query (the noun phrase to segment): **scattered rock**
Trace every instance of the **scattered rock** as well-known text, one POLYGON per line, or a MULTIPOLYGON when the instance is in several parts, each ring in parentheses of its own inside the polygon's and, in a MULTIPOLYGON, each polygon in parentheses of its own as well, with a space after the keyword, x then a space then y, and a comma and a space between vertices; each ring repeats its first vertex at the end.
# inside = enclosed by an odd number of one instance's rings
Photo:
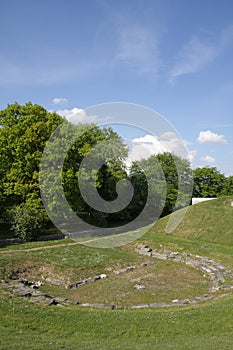
MULTIPOLYGON (((80 304, 79 302, 60 297, 53 298, 38 289, 44 283, 40 281, 34 281, 30 282, 26 279, 22 279, 21 281, 12 281, 9 283, 4 280, 1 281, 1 283, 8 293, 12 292, 20 297, 22 297, 31 302, 38 303, 43 303, 49 305, 57 305, 61 306, 65 303, 79 304, 80 306, 87 307, 91 307, 107 309, 138 309, 152 307, 160 307, 183 306, 187 304, 196 304, 205 301, 214 299, 214 295, 206 294, 200 295, 192 298, 180 299, 175 299, 168 303, 164 302, 147 304, 135 305, 126 307, 122 306, 108 305, 96 303, 86 303, 80 304)), ((216 262, 211 259, 197 255, 190 254, 183 252, 173 252, 169 250, 165 250, 159 253, 156 249, 152 250, 148 245, 140 245, 137 253, 147 256, 164 260, 171 260, 176 262, 180 262, 190 266, 203 272, 205 276, 209 277, 211 284, 209 291, 211 293, 222 290, 233 290, 233 285, 219 285, 219 283, 225 283, 225 277, 233 278, 233 273, 225 266, 216 262)), ((66 289, 76 288, 88 283, 94 282, 109 277, 104 273, 94 277, 90 277, 79 281, 75 283, 66 285, 66 289)), ((114 271, 116 275, 129 272, 134 270, 136 266, 130 266, 123 269, 114 271)), ((135 289, 140 290, 145 289, 145 286, 140 284, 140 279, 135 279, 130 281, 139 283, 134 286, 135 289)), ((142 267, 148 266, 154 264, 154 261, 150 260, 139 265, 142 267)), ((112 272, 112 267, 107 270, 112 272)), ((217 295, 215 299, 222 296, 217 295)))
POLYGON ((124 273, 129 272, 135 269, 135 266, 130 266, 128 267, 127 267, 123 269, 119 270, 115 270, 114 273, 117 275, 124 273))
POLYGON ((33 298, 29 298, 28 301, 35 303, 44 303, 50 305, 56 305, 59 303, 55 301, 55 299, 49 297, 44 295, 40 295, 42 296, 38 296, 33 298))
POLYGON ((149 266, 154 264, 154 261, 150 261, 152 260, 145 262, 144 262, 139 265, 142 267, 149 266))
POLYGON ((141 304, 143 305, 138 305, 130 306, 129 309, 142 309, 150 307, 149 306, 149 304, 141 304))
POLYGON ((138 253, 139 251, 139 255, 140 254, 151 256, 152 249, 148 246, 146 245, 140 245, 139 248, 138 253))
POLYGON ((100 274, 100 275, 92 277, 91 277, 84 279, 72 284, 68 284, 65 288, 68 290, 75 288, 77 288, 88 283, 94 282, 99 280, 102 279, 106 279, 108 276, 105 274, 100 274))
POLYGON ((61 297, 55 297, 54 300, 58 303, 63 303, 67 301, 67 298, 61 297))
POLYGON ((46 277, 45 280, 50 283, 57 285, 60 285, 65 284, 65 280, 59 280, 48 277, 46 277))
POLYGON ((155 251, 153 251, 151 255, 153 258, 162 259, 163 260, 167 260, 167 258, 168 258, 166 254, 162 254, 155 251))
POLYGON ((96 276, 92 279, 95 281, 100 280, 102 278, 100 276, 96 276))
POLYGON ((85 307, 92 307, 96 308, 109 309, 113 309, 116 307, 113 305, 108 305, 97 303, 82 303, 84 304, 80 304, 80 306, 85 307))
POLYGON ((21 279, 21 281, 20 281, 23 285, 28 286, 32 287, 30 288, 35 288, 35 289, 40 287, 44 285, 43 282, 39 281, 34 281, 30 282, 26 279, 21 279))
POLYGON ((35 281, 37 282, 32 282, 31 285, 32 288, 38 288, 44 285, 43 282, 39 281, 35 281))
POLYGON ((136 284, 138 285, 134 285, 134 288, 138 290, 146 289, 145 288, 145 286, 143 285, 136 284))

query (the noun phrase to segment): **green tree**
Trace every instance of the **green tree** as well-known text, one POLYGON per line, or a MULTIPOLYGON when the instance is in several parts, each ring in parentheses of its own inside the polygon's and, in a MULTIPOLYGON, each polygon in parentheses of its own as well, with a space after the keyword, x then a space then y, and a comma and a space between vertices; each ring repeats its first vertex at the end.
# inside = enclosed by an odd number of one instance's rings
POLYGON ((230 176, 225 179, 223 188, 221 192, 221 195, 226 196, 233 196, 233 176, 230 176))
POLYGON ((55 113, 49 113, 42 107, 31 103, 27 103, 23 106, 16 103, 9 106, 4 110, 0 111, 0 142, 1 146, 0 157, 0 184, 1 210, 2 214, 12 207, 26 203, 26 201, 36 201, 40 206, 40 210, 44 210, 40 199, 39 187, 38 183, 39 166, 44 146, 51 134, 64 119, 55 113))
POLYGON ((108 128, 101 129, 96 124, 80 124, 74 125, 64 120, 46 144, 43 154, 42 162, 40 170, 40 188, 42 189, 44 202, 46 202, 46 208, 49 213, 50 217, 58 223, 63 223, 72 222, 73 212, 89 223, 96 224, 105 225, 110 217, 104 212, 100 212, 87 203, 80 190, 80 177, 84 182, 84 193, 91 196, 92 190, 97 188, 100 195, 107 199, 106 206, 112 200, 118 179, 125 178, 122 160, 127 154, 127 149, 120 138, 112 129, 108 128), (67 208, 67 200, 70 207, 67 208))
POLYGON ((193 193, 193 197, 198 197, 202 198, 209 197, 211 198, 220 196, 224 188, 226 180, 224 175, 218 171, 216 167, 205 167, 201 168, 199 167, 193 171, 194 189, 193 193))
POLYGON ((0 183, 1 215, 10 212, 14 219, 14 227, 17 232, 21 226, 23 236, 30 236, 33 225, 37 225, 36 218, 33 223, 33 214, 38 216, 38 222, 46 224, 49 220, 42 203, 40 192, 39 177, 43 176, 44 169, 40 169, 41 160, 51 135, 52 135, 53 152, 49 152, 46 165, 49 175, 46 179, 47 196, 51 196, 50 206, 63 220, 59 206, 60 198, 53 194, 63 185, 65 196, 74 211, 87 220, 91 218, 95 220, 106 219, 106 215, 90 207, 81 196, 78 179, 80 174, 80 166, 88 155, 90 159, 90 165, 95 164, 99 157, 101 161, 105 160, 100 168, 82 168, 82 174, 88 179, 95 179, 86 183, 90 186, 97 186, 100 195, 106 200, 106 205, 116 197, 116 185, 119 180, 127 177, 122 161, 127 154, 127 148, 117 134, 110 128, 100 128, 96 125, 92 124, 85 125, 79 124, 75 126, 55 113, 49 113, 41 106, 27 103, 23 106, 15 103, 0 112, 0 142, 1 146, 0 159, 0 183), (29 231, 22 227, 20 220, 20 214, 25 218, 29 231), (59 164, 59 157, 63 150, 66 150, 64 163, 59 164), (58 166, 62 169, 62 184, 56 170, 58 166), (91 153, 92 148, 97 149, 97 153, 91 153), (56 137, 52 133, 58 130, 56 137), (103 143, 104 147, 98 148, 103 143))
POLYGON ((133 164, 131 171, 132 181, 136 183, 136 187, 139 191, 137 201, 138 203, 145 202, 145 193, 151 193, 148 204, 149 206, 149 211, 154 213, 162 211, 161 217, 172 212, 176 204, 176 209, 181 208, 188 203, 192 187, 192 175, 189 163, 188 161, 166 151, 165 153, 151 156, 147 159, 142 160, 133 164))

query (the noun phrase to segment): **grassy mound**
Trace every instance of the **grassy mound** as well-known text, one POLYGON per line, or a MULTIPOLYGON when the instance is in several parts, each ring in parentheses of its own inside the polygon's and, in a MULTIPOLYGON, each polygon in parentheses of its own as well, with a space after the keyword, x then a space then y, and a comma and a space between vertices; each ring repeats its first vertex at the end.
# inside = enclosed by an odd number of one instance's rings
MULTIPOLYGON (((196 239, 208 242, 213 242, 222 244, 233 245, 233 207, 230 205, 233 201, 233 197, 225 197, 210 201, 203 202, 189 207, 182 221, 172 233, 172 234, 183 238, 196 239)), ((158 221, 150 231, 148 238, 156 233, 161 234, 166 234, 166 228, 170 215, 168 215, 158 221)))

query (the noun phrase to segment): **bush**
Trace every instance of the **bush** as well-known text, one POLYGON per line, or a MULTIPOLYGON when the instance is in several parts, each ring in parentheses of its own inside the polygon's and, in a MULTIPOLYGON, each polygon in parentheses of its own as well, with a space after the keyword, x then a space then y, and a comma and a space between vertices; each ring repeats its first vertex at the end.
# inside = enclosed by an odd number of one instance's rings
POLYGON ((29 241, 33 240, 38 232, 42 228, 43 224, 43 217, 39 210, 38 210, 34 207, 31 206, 26 203, 23 203, 23 204, 16 206, 11 213, 11 230, 13 230, 15 234, 15 236, 23 240, 24 241, 29 241))

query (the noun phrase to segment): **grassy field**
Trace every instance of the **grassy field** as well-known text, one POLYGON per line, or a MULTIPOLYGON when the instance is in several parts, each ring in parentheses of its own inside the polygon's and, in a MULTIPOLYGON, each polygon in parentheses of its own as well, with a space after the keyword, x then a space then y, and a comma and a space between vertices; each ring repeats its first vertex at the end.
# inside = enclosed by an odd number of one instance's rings
MULTIPOLYGON (((151 302, 166 301, 178 298, 185 298, 204 293, 208 290, 209 281, 201 272, 183 264, 170 261, 155 260, 153 265, 142 267, 141 263, 152 259, 138 254, 134 250, 140 242, 162 251, 165 249, 207 256, 233 269, 233 253, 232 234, 229 229, 229 206, 225 208, 221 231, 218 222, 209 230, 213 217, 209 213, 205 223, 207 234, 193 234, 193 227, 200 227, 196 209, 200 208, 200 213, 211 211, 211 204, 213 211, 222 203, 228 203, 230 198, 200 204, 191 208, 184 220, 194 220, 190 231, 190 226, 186 226, 184 235, 177 229, 174 234, 165 234, 162 230, 166 218, 157 223, 148 233, 135 242, 119 248, 101 249, 80 245, 70 240, 28 243, 10 246, 0 249, 0 278, 10 282, 23 277, 29 280, 43 280, 44 284, 40 289, 52 296, 61 296, 81 302, 113 303, 125 306, 151 302), (66 290, 64 285, 102 273, 109 274, 107 279, 88 284, 77 289, 66 290), (134 270, 126 274, 116 276, 113 271, 132 265, 136 266, 134 270), (133 286, 141 282, 146 288, 137 292, 133 286)), ((136 310, 122 309, 109 310, 84 307, 77 305, 55 305, 35 304, 9 293, 2 283, 0 286, 0 350, 25 349, 111 349, 212 349, 233 349, 232 341, 233 335, 233 291, 228 290, 217 294, 215 299, 195 305, 175 306, 168 308, 151 308, 136 310)))

